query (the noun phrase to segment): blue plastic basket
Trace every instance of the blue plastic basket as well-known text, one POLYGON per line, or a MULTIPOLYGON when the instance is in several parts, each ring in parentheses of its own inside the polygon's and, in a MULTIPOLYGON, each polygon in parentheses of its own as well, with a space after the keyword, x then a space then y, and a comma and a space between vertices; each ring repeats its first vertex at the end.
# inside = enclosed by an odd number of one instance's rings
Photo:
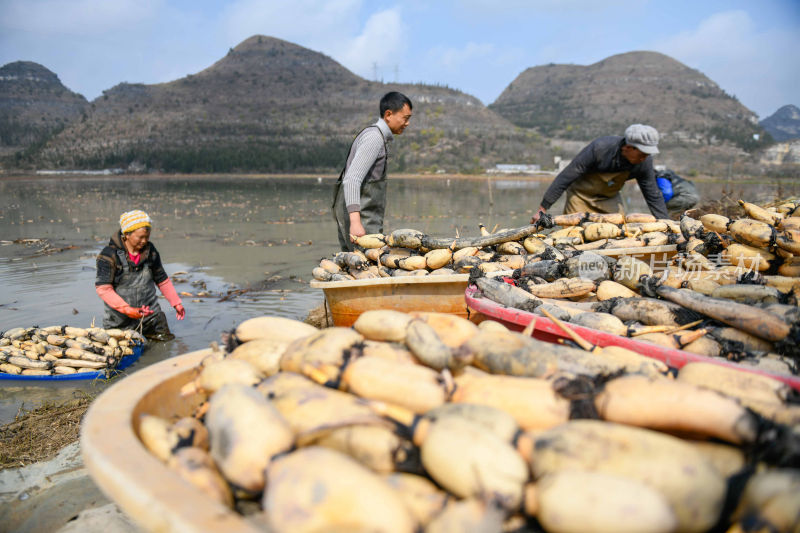
POLYGON ((144 344, 137 344, 132 347, 133 354, 123 356, 116 367, 99 370, 94 370, 83 372, 77 372, 72 374, 54 375, 23 375, 11 374, 0 372, 0 380, 48 381, 77 380, 108 379, 106 378, 111 377, 130 366, 138 360, 144 349, 144 344))

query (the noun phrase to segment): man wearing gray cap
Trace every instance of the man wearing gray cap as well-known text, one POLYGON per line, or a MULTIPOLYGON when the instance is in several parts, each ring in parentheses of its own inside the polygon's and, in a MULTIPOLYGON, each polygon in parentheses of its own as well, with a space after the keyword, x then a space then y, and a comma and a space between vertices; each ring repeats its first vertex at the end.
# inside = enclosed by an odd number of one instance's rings
POLYGON ((564 213, 589 212, 605 213, 618 212, 622 203, 620 192, 627 180, 636 179, 651 213, 657 218, 669 218, 663 197, 656 181, 651 155, 660 153, 657 147, 659 136, 654 127, 635 123, 626 129, 624 137, 616 136, 606 136, 596 139, 586 146, 555 179, 548 188, 531 223, 536 222, 558 199, 566 191, 566 200, 564 213))

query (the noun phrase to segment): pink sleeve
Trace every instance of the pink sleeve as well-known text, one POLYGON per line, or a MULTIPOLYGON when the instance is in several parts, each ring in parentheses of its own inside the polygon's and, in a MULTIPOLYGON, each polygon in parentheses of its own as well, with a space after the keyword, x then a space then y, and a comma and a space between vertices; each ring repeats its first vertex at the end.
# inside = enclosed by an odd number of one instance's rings
POLYGON ((170 278, 167 278, 166 280, 158 284, 159 289, 168 301, 172 307, 174 307, 182 303, 170 278))
POLYGON ((121 296, 119 296, 116 292, 111 284, 96 285, 96 291, 100 298, 113 309, 119 312, 123 312, 122 309, 129 306, 121 296))

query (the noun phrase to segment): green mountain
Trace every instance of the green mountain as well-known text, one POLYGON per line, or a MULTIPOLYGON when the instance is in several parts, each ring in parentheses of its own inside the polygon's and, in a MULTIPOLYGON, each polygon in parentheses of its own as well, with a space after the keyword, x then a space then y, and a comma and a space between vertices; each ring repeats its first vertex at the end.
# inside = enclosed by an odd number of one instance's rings
POLYGON ((89 105, 84 97, 69 90, 60 81, 57 75, 39 64, 27 61, 17 61, 0 67, 0 155, 13 154, 25 149, 32 148, 63 129, 65 125, 79 118, 89 105))
POLYGON ((84 118, 71 124, 23 164, 49 168, 98 168, 121 167, 130 170, 180 172, 222 172, 241 171, 274 172, 337 171, 343 164, 349 144, 360 129, 377 121, 380 96, 393 89, 408 94, 415 106, 410 128, 396 141, 391 162, 394 170, 419 170, 474 171, 499 162, 530 163, 553 161, 544 142, 512 125, 466 93, 444 87, 427 85, 385 84, 364 80, 323 54, 274 38, 254 35, 229 51, 224 57, 205 70, 168 83, 150 85, 123 83, 108 90, 92 102, 84 118))
POLYGON ((691 147, 730 144, 749 151, 768 142, 755 114, 701 73, 663 54, 637 51, 612 56, 589 66, 551 64, 529 68, 520 74, 489 107, 518 126, 535 129, 544 136, 585 141, 599 136, 613 134, 621 135, 629 124, 642 123, 654 126, 661 135, 664 146, 686 146, 691 147), (754 139, 752 134, 760 134, 760 142, 754 139))
POLYGON ((800 139, 800 108, 794 105, 784 105, 773 114, 760 122, 761 125, 776 141, 781 142, 796 139, 800 139))
POLYGON ((54 74, 36 63, 15 62, 0 69, 0 154, 0 169, 90 169, 119 168, 139 172, 339 172, 349 145, 358 130, 377 121, 379 97, 393 89, 407 94, 415 104, 411 126, 393 144, 389 171, 480 172, 499 163, 533 164, 552 169, 554 155, 569 159, 596 136, 623 133, 628 124, 639 122, 654 125, 662 135, 662 152, 655 161, 685 174, 754 175, 763 172, 764 163, 758 152, 773 140, 758 124, 757 116, 704 75, 667 56, 647 51, 616 55, 589 66, 551 64, 529 68, 519 75, 489 107, 464 92, 437 85, 382 83, 364 80, 327 56, 286 41, 258 35, 244 41, 203 71, 162 84, 120 83, 90 103, 65 88, 54 74))

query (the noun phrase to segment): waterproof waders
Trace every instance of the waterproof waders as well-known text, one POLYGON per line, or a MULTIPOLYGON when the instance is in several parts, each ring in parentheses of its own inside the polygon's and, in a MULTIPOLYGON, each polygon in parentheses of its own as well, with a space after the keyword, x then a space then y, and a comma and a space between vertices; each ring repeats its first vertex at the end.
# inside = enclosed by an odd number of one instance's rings
POLYGON ((141 319, 133 319, 117 311, 105 303, 105 312, 103 323, 104 328, 138 329, 141 321, 142 334, 149 338, 160 340, 170 340, 174 338, 169 329, 166 317, 159 304, 152 272, 149 266, 138 269, 131 269, 125 250, 117 249, 116 253, 122 266, 122 272, 119 282, 115 288, 117 294, 133 307, 149 306, 153 313, 141 319))
MULTIPOLYGON (((388 149, 384 137, 384 153, 378 157, 362 181, 360 189, 360 212, 361 222, 367 234, 383 233, 383 224, 386 202, 386 171, 388 155, 388 149)), ((350 240, 350 222, 344 195, 343 178, 351 162, 354 155, 351 144, 345 167, 341 172, 336 183, 332 208, 334 219, 337 224, 339 245, 342 251, 352 251, 356 248, 350 240)), ((380 131, 377 125, 369 126, 374 127, 380 131)))

